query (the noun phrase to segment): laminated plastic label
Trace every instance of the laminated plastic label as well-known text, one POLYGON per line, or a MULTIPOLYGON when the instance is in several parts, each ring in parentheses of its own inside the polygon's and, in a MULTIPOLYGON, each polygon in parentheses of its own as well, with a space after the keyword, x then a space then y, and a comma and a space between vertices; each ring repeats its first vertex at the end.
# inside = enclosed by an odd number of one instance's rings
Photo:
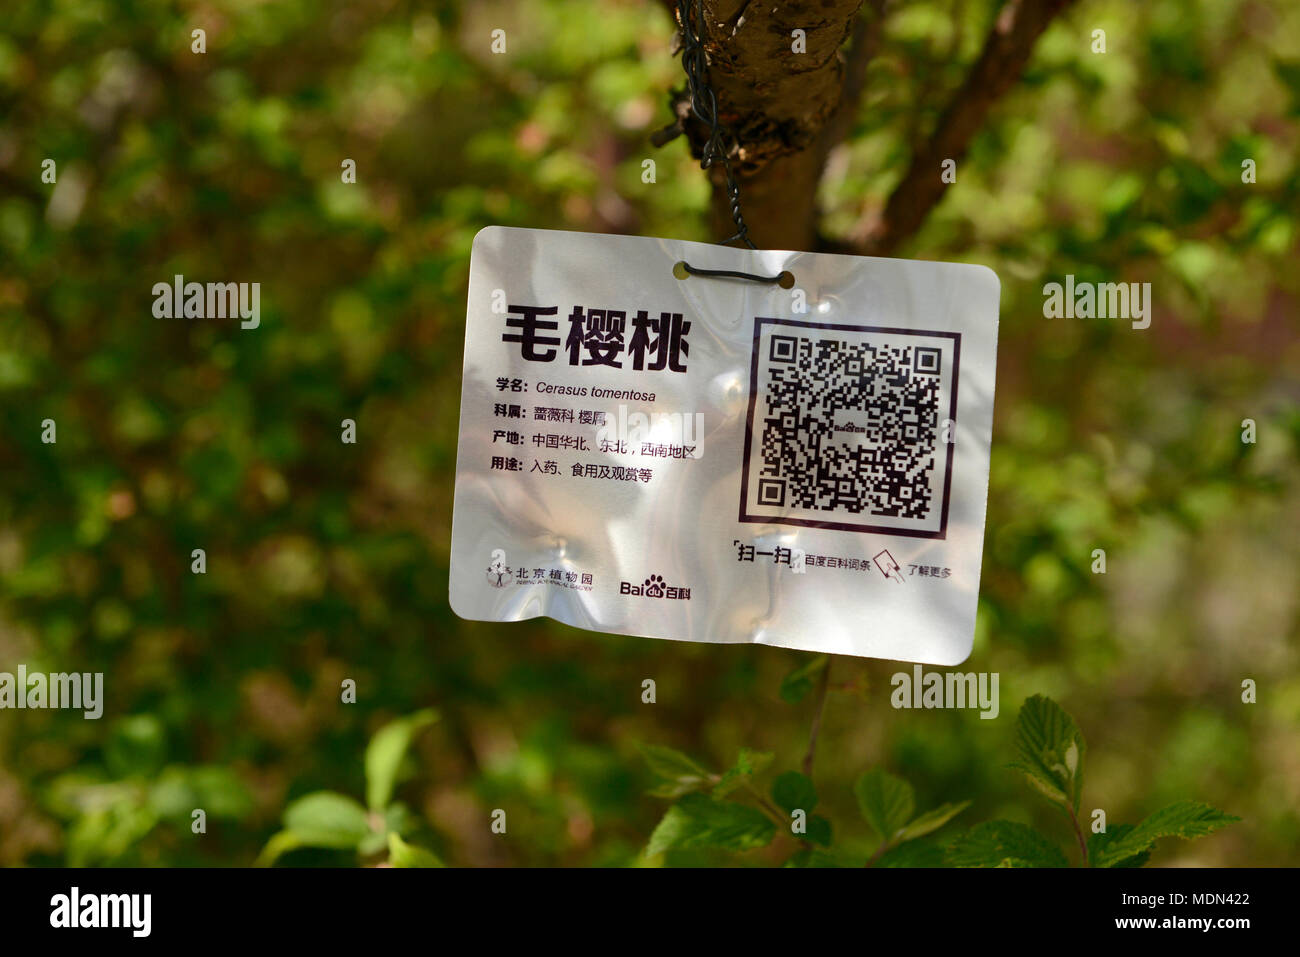
POLYGON ((450 568, 450 605, 463 619, 502 622, 546 616, 579 628, 626 635, 725 643, 749 642, 822 652, 954 666, 968 658, 973 642, 987 495, 1000 284, 983 266, 769 250, 752 251, 684 241, 489 226, 476 236, 471 258, 450 568), (679 265, 773 277, 788 271, 793 286, 687 273, 679 265))

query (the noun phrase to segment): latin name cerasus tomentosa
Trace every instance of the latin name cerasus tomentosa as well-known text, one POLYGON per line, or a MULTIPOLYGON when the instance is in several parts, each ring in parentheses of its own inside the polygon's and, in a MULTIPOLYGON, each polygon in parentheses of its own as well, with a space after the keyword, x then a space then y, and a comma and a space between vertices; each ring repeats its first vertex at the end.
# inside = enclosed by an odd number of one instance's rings
POLYGON ((260 323, 260 283, 236 282, 185 282, 183 275, 177 273, 171 283, 163 281, 154 284, 152 291, 154 298, 153 315, 158 318, 241 318, 241 329, 256 329, 260 323))

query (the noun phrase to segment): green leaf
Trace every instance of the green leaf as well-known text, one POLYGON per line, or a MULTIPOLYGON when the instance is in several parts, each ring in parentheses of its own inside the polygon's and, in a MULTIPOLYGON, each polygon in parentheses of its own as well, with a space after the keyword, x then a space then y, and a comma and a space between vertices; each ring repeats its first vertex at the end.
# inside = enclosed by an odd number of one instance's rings
POLYGON ((408 844, 397 833, 389 833, 387 842, 390 854, 389 861, 394 868, 439 868, 444 866, 441 860, 432 852, 424 848, 408 844))
POLYGON ((640 749, 652 772, 667 783, 651 791, 654 796, 675 797, 703 789, 709 785, 713 777, 709 772, 686 755, 674 749, 658 745, 641 745, 640 749))
POLYGON ((253 798, 247 787, 233 770, 221 766, 204 765, 200 766, 171 766, 164 769, 149 789, 148 804, 159 816, 189 820, 192 809, 203 808, 209 817, 244 818, 253 809, 253 798))
POLYGON ((1176 837, 1187 839, 1208 835, 1240 819, 1202 803, 1185 800, 1168 806, 1154 813, 1129 830, 1117 835, 1101 847, 1097 858, 1092 861, 1094 866, 1103 867, 1117 866, 1151 848, 1159 838, 1176 837))
POLYGON ((166 753, 166 734, 162 722, 155 716, 148 713, 121 718, 112 728, 104 748, 105 763, 113 777, 123 778, 133 776, 152 777, 162 767, 166 753))
POLYGON ((851 866, 851 864, 845 860, 837 853, 819 848, 802 848, 788 859, 782 866, 788 868, 841 868, 851 866))
POLYGON ((298 835, 290 831, 280 831, 272 836, 262 850, 254 864, 257 867, 269 867, 283 854, 300 847, 306 846, 298 835))
POLYGON ((812 690, 816 676, 829 664, 828 656, 820 655, 811 659, 785 676, 781 683, 779 691, 780 696, 787 704, 797 704, 812 690))
POLYGON ((776 825, 757 809, 733 802, 721 802, 702 794, 688 794, 669 809, 652 834, 645 850, 648 857, 676 848, 699 848, 708 847, 739 851, 765 846, 775 837, 776 825))
POLYGON ((791 771, 782 774, 773 781, 771 788, 771 795, 774 802, 785 811, 790 812, 800 809, 809 814, 817 806, 818 798, 814 784, 808 777, 799 772, 791 771))
POLYGON ((935 868, 944 866, 944 851, 940 845, 932 841, 915 840, 892 847, 876 858, 872 866, 876 868, 935 868))
POLYGON ((416 826, 420 823, 420 818, 412 813, 409 807, 401 801, 394 801, 384 810, 382 830, 384 834, 395 832, 402 836, 406 836, 416 826))
POLYGON ((808 818, 805 839, 810 843, 824 847, 829 847, 832 842, 832 826, 830 821, 821 815, 812 815, 808 818))
POLYGON ((1011 765, 1024 772, 1032 785, 1051 801, 1077 811, 1082 784, 1086 746, 1083 736, 1071 716, 1052 700, 1039 694, 1026 700, 1017 719, 1015 745, 1018 759, 1011 765))
POLYGON ((950 866, 961 867, 1068 867, 1068 862, 1062 851, 1039 832, 1025 825, 1008 821, 993 821, 979 824, 948 847, 947 860, 950 866))
POLYGON ((360 841, 356 849, 358 854, 363 857, 369 857, 377 854, 387 848, 386 832, 376 830, 372 830, 360 841))
POLYGON ((356 849, 370 832, 367 813, 360 803, 349 797, 333 792, 321 791, 306 795, 292 803, 286 810, 284 816, 285 829, 297 837, 298 845, 336 849, 356 849))
POLYGON ((724 773, 712 792, 714 797, 721 798, 741 787, 751 778, 762 771, 772 763, 774 756, 771 752, 759 752, 743 747, 739 753, 736 765, 724 773))
POLYGON ((1139 868, 1145 866, 1151 855, 1150 849, 1121 859, 1112 859, 1113 863, 1098 864, 1106 856, 1107 848, 1133 830, 1133 825, 1119 824, 1110 826, 1106 831, 1098 833, 1090 833, 1088 839, 1088 854, 1090 866, 1095 867, 1130 868, 1139 868))
POLYGON ((885 843, 892 841, 902 828, 912 819, 915 805, 913 789, 909 783, 881 769, 871 769, 859 777, 854 788, 860 810, 864 818, 885 843))
POLYGON ((1289 90, 1292 100, 1289 111, 1290 116, 1300 116, 1300 62, 1291 62, 1279 58, 1273 60, 1273 67, 1279 79, 1289 90))
POLYGON ((965 801, 958 803, 941 805, 916 817, 901 830, 897 837, 897 843, 911 841, 936 831, 969 806, 970 801, 965 801))
POLYGON ((367 802, 371 810, 381 811, 390 801, 397 782, 401 765, 416 732, 438 720, 438 713, 431 709, 425 709, 416 713, 389 723, 380 728, 371 739, 365 754, 365 770, 367 786, 367 802))

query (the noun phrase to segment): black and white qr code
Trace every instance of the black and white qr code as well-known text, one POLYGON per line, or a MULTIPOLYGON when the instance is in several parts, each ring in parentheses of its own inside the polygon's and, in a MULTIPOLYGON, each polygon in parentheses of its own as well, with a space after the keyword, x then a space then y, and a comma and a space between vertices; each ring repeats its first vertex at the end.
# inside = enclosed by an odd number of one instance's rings
POLYGON ((740 515, 741 522, 785 524, 941 539, 946 531, 956 413, 956 389, 960 342, 959 333, 811 323, 758 317, 755 322, 750 401, 746 432, 740 515))

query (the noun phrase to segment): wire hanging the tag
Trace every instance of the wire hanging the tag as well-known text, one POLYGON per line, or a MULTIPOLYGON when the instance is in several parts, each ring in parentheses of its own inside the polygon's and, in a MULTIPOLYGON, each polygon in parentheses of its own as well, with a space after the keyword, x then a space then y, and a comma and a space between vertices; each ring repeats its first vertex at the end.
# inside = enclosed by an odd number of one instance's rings
MULTIPOLYGON (((708 136, 702 148, 701 168, 706 170, 719 162, 723 168, 729 205, 737 232, 720 243, 724 245, 740 240, 751 250, 758 249, 748 235, 748 227, 741 212, 739 186, 731 169, 730 148, 736 141, 734 135, 719 122, 717 100, 709 80, 708 59, 703 45, 704 21, 704 0, 678 0, 677 9, 683 42, 682 61, 687 77, 691 111, 708 127, 708 136)), ((683 280, 689 275, 739 279, 793 288, 794 276, 788 271, 769 277, 739 271, 702 269, 681 261, 674 266, 674 276, 683 280)))
MULTIPOLYGON (((709 129, 699 159, 699 168, 707 169, 716 163, 722 164, 724 178, 727 183, 727 202, 731 206, 732 220, 736 222, 736 233, 721 241, 723 245, 739 240, 753 250, 757 250, 740 210, 740 188, 731 167, 731 148, 737 141, 735 135, 718 121, 718 99, 708 79, 708 58, 703 41, 705 30, 705 4, 700 0, 677 0, 677 19, 681 24, 681 65, 686 73, 686 83, 690 96, 690 110, 709 129)), ((760 276, 735 269, 701 269, 683 261, 672 267, 672 275, 682 280, 689 276, 706 276, 769 283, 788 289, 794 286, 794 274, 785 269, 775 276, 760 276)), ((681 120, 667 131, 673 135, 681 132, 681 120)))
POLYGON ((785 289, 792 288, 795 282, 793 274, 789 270, 784 270, 776 276, 763 276, 740 271, 705 269, 695 267, 684 261, 680 261, 674 265, 673 272, 674 276, 680 280, 684 280, 690 275, 742 279, 767 284, 775 284, 785 289))
POLYGON ((757 248, 748 236, 748 228, 741 213, 739 187, 733 174, 729 157, 730 147, 735 141, 734 135, 719 123, 716 96, 709 81, 708 62, 702 39, 704 31, 704 0, 694 0, 693 13, 691 0, 678 0, 677 8, 683 39, 682 62, 687 78, 691 109, 697 118, 708 127, 709 133, 702 149, 701 168, 707 170, 716 162, 720 162, 723 168, 729 205, 737 232, 721 242, 725 245, 740 239, 751 249, 757 248))

